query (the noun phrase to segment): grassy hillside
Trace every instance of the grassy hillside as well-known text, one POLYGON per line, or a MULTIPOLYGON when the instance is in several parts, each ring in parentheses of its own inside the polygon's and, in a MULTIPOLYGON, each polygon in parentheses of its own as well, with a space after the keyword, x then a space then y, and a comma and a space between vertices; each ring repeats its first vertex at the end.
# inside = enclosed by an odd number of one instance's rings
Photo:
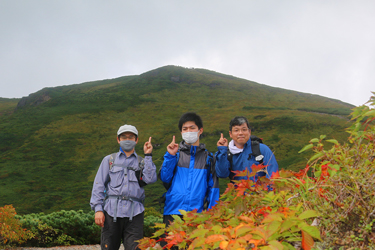
MULTIPOLYGON (((339 101, 319 96, 276 88, 203 69, 189 69, 173 66, 165 66, 140 75, 52 88, 46 88, 25 98, 19 99, 0 99, 0 181, 2 185, 0 192, 0 205, 13 204, 19 213, 50 212, 65 209, 78 209, 89 210, 89 202, 93 180, 99 165, 104 156, 117 151, 116 134, 118 127, 126 123, 135 125, 140 133, 139 142, 135 150, 142 155, 143 143, 151 136, 154 147, 153 158, 158 168, 161 166, 166 148, 175 134, 177 140, 182 140, 177 126, 178 120, 183 112, 194 111, 201 115, 204 123, 204 132, 202 140, 210 151, 216 151, 216 143, 222 132, 229 140, 228 127, 230 119, 237 115, 245 115, 252 125, 252 133, 263 138, 265 143, 273 150, 281 168, 298 169, 305 165, 307 156, 296 153, 312 138, 322 134, 342 140, 346 137, 344 129, 349 126, 347 116, 353 106, 339 101)), ((156 206, 158 197, 165 191, 160 182, 146 187, 146 206, 156 206)), ((227 183, 222 181, 222 188, 227 183)))

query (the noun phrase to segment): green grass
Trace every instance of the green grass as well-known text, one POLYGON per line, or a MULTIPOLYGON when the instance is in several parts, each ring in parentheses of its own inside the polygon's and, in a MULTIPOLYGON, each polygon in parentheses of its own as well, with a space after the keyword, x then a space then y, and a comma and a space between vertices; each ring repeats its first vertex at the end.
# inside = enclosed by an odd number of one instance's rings
MULTIPOLYGON (((201 115, 204 125, 204 136, 201 140, 211 152, 217 151, 216 143, 222 133, 229 139, 228 129, 229 122, 234 116, 241 115, 248 117, 253 129, 252 133, 259 136, 275 152, 280 168, 298 169, 305 166, 307 155, 301 155, 297 153, 310 139, 323 133, 340 141, 346 139, 345 129, 348 125, 348 120, 341 115, 348 113, 353 106, 327 98, 276 88, 202 69, 189 69, 172 66, 166 66, 140 75, 45 89, 31 95, 24 101, 25 105, 14 111, 19 99, 0 99, 0 179, 4 188, 0 189, 0 205, 13 204, 19 213, 48 212, 71 209, 88 211, 93 179, 103 157, 118 150, 116 135, 118 127, 126 123, 135 125, 140 133, 136 152, 143 156, 143 144, 151 136, 154 147, 153 156, 154 162, 159 170, 167 146, 175 134, 177 142, 182 139, 177 126, 179 118, 184 112, 193 111, 201 115), (35 102, 48 95, 51 99, 36 106, 35 102), (328 111, 336 112, 332 116, 328 111), (313 113, 310 107, 315 107, 313 113)), ((160 181, 146 187, 146 206, 158 207, 158 199, 165 190, 160 181)), ((225 189, 228 180, 221 180, 221 192, 225 189)))

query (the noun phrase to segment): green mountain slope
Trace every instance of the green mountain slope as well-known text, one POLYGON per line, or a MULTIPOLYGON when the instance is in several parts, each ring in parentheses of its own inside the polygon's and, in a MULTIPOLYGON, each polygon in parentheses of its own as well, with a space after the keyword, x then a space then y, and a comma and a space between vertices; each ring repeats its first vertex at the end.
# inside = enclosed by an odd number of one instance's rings
MULTIPOLYGON (((204 123, 204 133, 201 139, 210 151, 216 152, 216 143, 222 132, 229 140, 228 127, 230 119, 237 115, 245 115, 252 125, 252 133, 264 139, 265 143, 275 152, 280 168, 297 169, 305 167, 307 154, 301 155, 297 153, 312 138, 324 134, 342 141, 347 136, 344 130, 348 125, 347 115, 354 106, 340 101, 314 95, 272 87, 203 69, 190 69, 173 66, 165 66, 140 75, 52 88, 46 88, 21 99, 0 99, 0 181, 2 185, 0 192, 0 205, 13 204, 19 213, 50 212, 65 209, 78 209, 89 210, 89 202, 93 180, 99 165, 104 156, 117 151, 116 134, 118 127, 126 123, 135 125, 140 133, 139 142, 135 150, 143 156, 143 144, 151 136, 154 147, 153 158, 156 165, 160 168, 166 148, 175 134, 177 140, 182 140, 177 125, 178 119, 184 112, 193 111, 201 115, 204 123)), ((146 187, 146 206, 156 206, 158 197, 165 191, 160 182, 146 187)), ((221 181, 224 188, 226 181, 221 181)))

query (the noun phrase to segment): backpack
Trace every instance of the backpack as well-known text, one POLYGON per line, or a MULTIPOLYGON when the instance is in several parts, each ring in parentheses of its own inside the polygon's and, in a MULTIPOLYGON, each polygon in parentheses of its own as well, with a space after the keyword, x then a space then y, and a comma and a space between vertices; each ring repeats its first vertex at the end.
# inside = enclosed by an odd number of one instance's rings
MULTIPOLYGON (((163 182, 162 181, 163 185, 167 191, 163 193, 163 194, 159 199, 160 212, 162 213, 162 210, 164 206, 166 198, 165 196, 172 184, 173 178, 176 172, 178 161, 179 163, 179 152, 177 155, 177 161, 173 174, 171 181, 169 183, 163 182)), ((207 153, 206 160, 206 164, 205 169, 209 170, 207 173, 207 182, 208 184, 209 180, 210 173, 213 173, 213 171, 215 163, 213 154, 209 152, 206 150, 205 152, 207 153), (207 156, 208 158, 208 163, 207 160, 207 156)), ((160 167, 158 174, 158 178, 161 179, 161 169, 160 167)))
MULTIPOLYGON (((145 165, 144 160, 142 157, 138 156, 138 160, 139 168, 141 169, 137 170, 131 167, 125 167, 129 170, 131 170, 135 172, 135 175, 138 181, 139 186, 142 187, 147 185, 147 183, 143 181, 142 177, 142 173, 144 166, 145 165)), ((116 158, 117 153, 114 153, 110 155, 109 162, 109 169, 111 170, 113 166, 115 158, 116 158)))
MULTIPOLYGON (((261 154, 260 149, 260 143, 263 143, 262 139, 254 135, 252 135, 250 136, 251 142, 251 148, 252 152, 248 157, 248 161, 253 156, 256 161, 260 164, 264 163, 263 162, 264 156, 261 154)), ((228 149, 227 158, 230 163, 230 167, 229 169, 230 173, 229 177, 232 181, 235 175, 232 171, 233 169, 233 155, 228 149)))

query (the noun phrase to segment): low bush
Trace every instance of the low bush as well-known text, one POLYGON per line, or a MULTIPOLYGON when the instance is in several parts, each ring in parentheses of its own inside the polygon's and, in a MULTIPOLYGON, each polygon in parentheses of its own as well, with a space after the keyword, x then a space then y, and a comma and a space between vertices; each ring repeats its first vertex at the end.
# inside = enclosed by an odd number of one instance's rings
MULTIPOLYGON (((34 213, 20 216, 16 214, 15 209, 11 205, 0 208, 0 246, 20 246, 47 247, 67 245, 81 245, 100 244, 100 240, 101 228, 94 223, 94 212, 92 211, 85 213, 81 210, 76 211, 72 210, 68 211, 63 210, 49 214, 39 213, 34 213)), ((162 223, 162 215, 153 208, 146 208, 145 212, 144 229, 144 235, 149 238, 156 230, 154 226, 157 223, 162 223)))
POLYGON ((46 247, 64 245, 71 245, 98 244, 100 239, 100 229, 94 222, 94 212, 92 211, 85 213, 81 210, 77 211, 72 210, 68 211, 62 210, 61 211, 48 214, 40 213, 36 214, 36 213, 20 216, 18 217, 23 226, 34 233, 34 237, 24 244, 31 246, 46 247))

